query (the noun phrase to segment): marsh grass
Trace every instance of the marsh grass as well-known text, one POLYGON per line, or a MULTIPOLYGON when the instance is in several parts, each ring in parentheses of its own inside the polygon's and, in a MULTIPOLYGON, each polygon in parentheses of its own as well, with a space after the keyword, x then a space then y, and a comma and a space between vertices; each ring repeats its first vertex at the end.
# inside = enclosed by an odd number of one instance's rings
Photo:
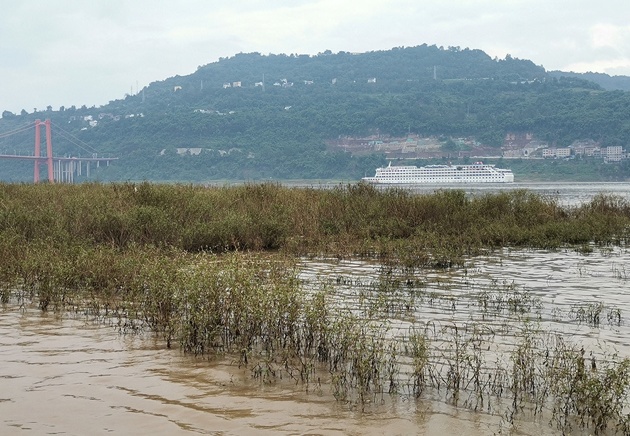
POLYGON ((506 312, 514 314, 530 314, 535 311, 539 311, 542 307, 541 299, 530 292, 517 286, 514 282, 506 283, 493 280, 489 286, 484 288, 477 293, 477 301, 479 306, 485 314, 493 314, 498 316, 506 312))
POLYGON ((587 324, 588 326, 598 328, 605 323, 610 326, 617 327, 621 325, 622 321, 622 313, 619 308, 612 306, 608 306, 601 302, 592 302, 588 303, 573 304, 569 312, 569 318, 581 324, 587 324))
MULTIPOLYGON (((440 191, 430 195, 414 195, 397 189, 381 191, 365 184, 342 186, 329 190, 293 189, 271 184, 218 188, 142 184, 108 185, 0 185, 0 301, 37 304, 43 311, 65 311, 115 324, 123 333, 151 331, 170 346, 204 358, 227 354, 264 384, 289 379, 309 390, 329 385, 336 399, 364 409, 383 403, 386 395, 435 398, 460 406, 505 416, 513 423, 521 415, 545 416, 563 433, 579 427, 598 434, 612 429, 628 432, 627 406, 630 383, 630 361, 605 352, 593 353, 524 321, 539 308, 539 300, 510 283, 497 282, 471 293, 467 301, 448 293, 448 286, 432 283, 414 273, 425 268, 446 270, 463 266, 467 257, 505 246, 556 248, 569 244, 582 248, 626 243, 630 226, 630 207, 622 199, 601 195, 585 206, 563 209, 554 200, 519 191, 468 198, 463 191, 440 191), (298 256, 367 257, 384 265, 379 279, 371 283, 344 283, 344 276, 306 292, 296 272, 298 256), (485 315, 516 315, 505 330, 515 338, 513 347, 502 348, 495 342, 496 330, 477 321, 440 325, 416 318, 420 304, 440 305, 451 312, 473 301, 485 315), (356 294, 357 304, 349 309, 333 290, 335 285, 348 285, 356 294), (402 332, 389 319, 404 318, 410 328, 402 332)), ((575 319, 595 327, 604 320, 621 323, 621 313, 614 308, 586 306, 572 312, 575 319)), ((616 266, 617 278, 625 280, 625 269, 616 266)))
POLYGON ((283 187, 276 184, 247 185, 232 187, 204 187, 188 185, 127 184, 96 185, 0 185, 0 233, 12 234, 27 243, 49 239, 60 245, 109 245, 122 249, 134 245, 170 247, 190 252, 207 251, 280 250, 293 255, 363 256, 398 265, 446 268, 462 266, 464 256, 499 247, 516 246, 556 248, 569 243, 584 249, 592 244, 619 244, 626 241, 630 227, 630 208, 625 200, 601 194, 589 203, 576 208, 562 208, 554 199, 519 190, 468 198, 463 191, 439 191, 433 194, 417 195, 398 189, 380 190, 365 184, 339 186, 329 190, 283 187))
MULTIPOLYGON (((406 280, 400 280, 385 271, 380 282, 362 284, 369 292, 352 308, 344 307, 326 281, 317 290, 305 292, 298 277, 295 260, 287 256, 236 252, 217 255, 131 246, 124 250, 101 246, 91 249, 76 250, 51 258, 41 246, 33 253, 24 253, 27 260, 4 286, 15 290, 23 300, 33 299, 44 310, 68 310, 104 320, 115 319, 122 331, 151 331, 160 336, 167 345, 201 357, 234 356, 238 364, 249 369, 252 377, 267 385, 290 379, 310 391, 329 386, 336 399, 363 410, 372 410, 392 395, 439 399, 466 408, 505 416, 508 422, 516 422, 518 417, 543 416, 566 434, 577 428, 598 433, 625 426, 630 382, 630 361, 602 351, 587 351, 528 322, 513 322, 514 347, 498 347, 495 328, 477 322, 443 325, 415 321, 406 333, 391 325, 389 313, 403 302, 417 306, 413 300, 400 300, 401 293, 415 291, 406 280), (367 294, 381 294, 371 299, 367 294)), ((513 287, 502 288, 494 310, 521 311, 521 305, 510 303, 513 287)))

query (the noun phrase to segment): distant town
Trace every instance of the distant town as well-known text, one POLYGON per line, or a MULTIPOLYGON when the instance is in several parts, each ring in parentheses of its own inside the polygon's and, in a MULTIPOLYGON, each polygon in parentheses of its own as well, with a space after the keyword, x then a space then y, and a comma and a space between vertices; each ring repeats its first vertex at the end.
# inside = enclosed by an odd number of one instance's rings
POLYGON ((390 137, 376 134, 364 137, 342 137, 328 142, 329 147, 338 148, 356 155, 376 153, 382 153, 389 159, 414 159, 469 158, 542 159, 570 159, 584 157, 600 159, 607 163, 618 162, 627 158, 626 152, 622 146, 613 146, 601 147, 598 142, 591 140, 576 141, 567 147, 555 147, 544 141, 537 140, 532 133, 517 134, 508 132, 500 149, 483 145, 471 138, 458 138, 424 137, 412 134, 398 138, 390 137))

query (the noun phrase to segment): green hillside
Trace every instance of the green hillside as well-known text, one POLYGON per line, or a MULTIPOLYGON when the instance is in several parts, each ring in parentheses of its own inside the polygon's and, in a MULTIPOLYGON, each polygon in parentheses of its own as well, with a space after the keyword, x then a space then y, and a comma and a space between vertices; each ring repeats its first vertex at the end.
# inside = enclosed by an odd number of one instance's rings
MULTIPOLYGON (((55 154, 78 155, 93 152, 120 157, 118 162, 91 174, 101 180, 207 181, 218 180, 320 179, 356 180, 386 161, 378 154, 356 156, 326 146, 326 141, 343 136, 361 137, 373 134, 399 136, 413 134, 446 138, 468 137, 498 150, 507 132, 529 132, 539 139, 563 147, 576 140, 592 139, 604 146, 630 144, 630 92, 607 91, 595 83, 578 77, 552 76, 531 61, 512 58, 493 59, 480 50, 421 46, 356 54, 323 52, 316 56, 241 54, 199 67, 193 74, 156 81, 138 92, 98 108, 60 108, 32 113, 12 114, 5 111, 0 122, 0 134, 34 120, 51 118, 55 129, 55 154)), ((1 161, 0 178, 8 181, 32 180, 32 164, 1 161)), ((0 138, 0 153, 32 153, 33 141, 32 137, 0 138)))

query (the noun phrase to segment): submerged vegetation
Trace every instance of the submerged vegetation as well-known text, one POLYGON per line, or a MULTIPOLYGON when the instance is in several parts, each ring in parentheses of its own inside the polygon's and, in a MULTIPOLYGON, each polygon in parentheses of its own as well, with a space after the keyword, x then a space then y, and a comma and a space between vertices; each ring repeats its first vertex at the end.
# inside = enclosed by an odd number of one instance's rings
MULTIPOLYGON (((150 331, 164 340, 164 344, 204 358, 228 354, 265 384, 287 378, 313 392, 329 385, 336 399, 363 409, 375 407, 388 395, 435 399, 497 415, 510 424, 523 415, 545 420, 565 434, 581 428, 593 433, 630 432, 630 360, 607 350, 591 350, 543 328, 540 299, 513 284, 495 281, 489 286, 472 287, 466 297, 453 297, 439 281, 434 283, 421 271, 465 267, 465 258, 501 247, 557 248, 570 245, 587 254, 595 247, 626 243, 630 226, 630 205, 619 198, 603 195, 577 208, 560 207, 555 200, 520 191, 469 197, 463 191, 440 191, 426 196, 398 190, 381 191, 363 184, 337 187, 329 190, 287 188, 271 184, 230 187, 164 186, 144 183, 113 185, 0 185, 0 296, 3 303, 36 304, 42 309, 84 315, 118 326, 122 332, 150 331), (379 280, 365 284, 344 276, 310 281, 299 275, 299 262, 305 257, 365 258, 382 264, 379 280), (469 323, 440 323, 424 317, 418 308, 428 305, 455 311, 465 305, 471 312, 469 323), (511 344, 497 339, 498 335, 514 337, 511 344), (498 316, 510 322, 496 323, 498 316)), ((567 321, 589 326, 620 325, 624 314, 617 308, 586 302, 566 313, 567 321)), ((619 266, 613 270, 617 279, 628 279, 619 266)))

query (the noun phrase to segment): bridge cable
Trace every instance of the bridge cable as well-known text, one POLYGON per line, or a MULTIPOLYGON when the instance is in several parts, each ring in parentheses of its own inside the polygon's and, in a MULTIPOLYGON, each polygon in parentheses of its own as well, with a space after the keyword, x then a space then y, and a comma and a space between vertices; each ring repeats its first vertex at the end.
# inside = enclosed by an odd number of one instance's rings
POLYGON ((98 151, 94 148, 80 139, 68 132, 55 123, 51 123, 56 130, 58 134, 59 134, 74 145, 89 153, 98 153, 98 151))
POLYGON ((26 125, 16 128, 13 130, 1 133, 0 134, 0 138, 3 138, 11 136, 28 130, 34 127, 33 123, 28 123, 30 124, 26 125))

